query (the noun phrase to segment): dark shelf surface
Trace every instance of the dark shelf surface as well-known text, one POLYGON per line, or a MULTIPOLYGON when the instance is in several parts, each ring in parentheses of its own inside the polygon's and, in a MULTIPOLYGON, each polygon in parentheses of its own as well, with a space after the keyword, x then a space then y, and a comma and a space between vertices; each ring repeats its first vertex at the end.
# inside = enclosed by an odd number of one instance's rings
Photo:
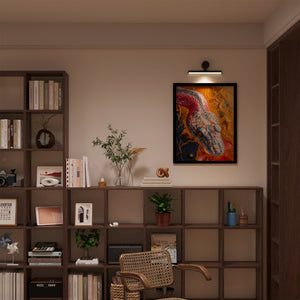
POLYGON ((224 261, 224 267, 227 268, 257 268, 261 267, 260 263, 256 261, 224 261))
POLYGON ((67 268, 70 269, 88 269, 86 268, 92 269, 101 268, 103 269, 105 265, 104 264, 100 262, 100 263, 96 265, 91 265, 93 264, 87 265, 89 264, 83 265, 75 264, 75 262, 70 262, 72 263, 68 263, 67 268))
POLYGON ((26 113, 37 114, 63 114, 63 110, 61 109, 57 110, 25 110, 26 113))
POLYGON ((242 225, 230 226, 224 225, 224 229, 227 230, 237 229, 241 230, 246 229, 260 229, 261 227, 260 225, 254 224, 249 224, 247 225, 242 225))

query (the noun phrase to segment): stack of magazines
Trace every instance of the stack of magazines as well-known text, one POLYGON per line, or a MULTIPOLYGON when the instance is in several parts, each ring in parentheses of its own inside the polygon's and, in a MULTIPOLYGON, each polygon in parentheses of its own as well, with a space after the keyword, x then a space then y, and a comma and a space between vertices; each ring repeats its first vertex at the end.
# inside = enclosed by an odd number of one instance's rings
POLYGON ((172 182, 171 182, 170 178, 160 177, 144 177, 144 178, 141 184, 142 187, 167 187, 172 186, 172 182))

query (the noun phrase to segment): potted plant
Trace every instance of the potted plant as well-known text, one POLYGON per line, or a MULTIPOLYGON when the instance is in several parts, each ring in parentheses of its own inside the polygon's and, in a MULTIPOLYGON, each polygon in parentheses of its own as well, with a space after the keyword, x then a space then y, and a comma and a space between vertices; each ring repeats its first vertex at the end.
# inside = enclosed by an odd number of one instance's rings
POLYGON ((163 193, 165 194, 161 195, 157 192, 156 192, 148 198, 150 201, 156 204, 156 214, 155 212, 156 218, 156 222, 158 226, 168 226, 170 222, 170 214, 174 209, 170 202, 176 199, 169 194, 167 193, 163 193))
POLYGON ((78 229, 75 231, 76 241, 77 247, 82 248, 84 251, 84 255, 83 259, 91 259, 90 255, 89 254, 89 249, 93 247, 98 247, 99 245, 99 230, 97 229, 90 229, 87 233, 85 229, 78 229))
POLYGON ((109 134, 106 138, 102 140, 97 137, 92 142, 93 146, 101 146, 105 151, 105 155, 112 163, 116 167, 117 171, 117 178, 114 185, 120 186, 129 184, 127 183, 133 179, 128 178, 126 179, 124 174, 125 166, 129 163, 128 168, 129 166, 129 172, 128 176, 132 178, 131 169, 131 162, 135 156, 146 149, 141 147, 137 148, 133 147, 131 143, 124 142, 127 132, 126 130, 113 129, 112 125, 108 125, 109 134))

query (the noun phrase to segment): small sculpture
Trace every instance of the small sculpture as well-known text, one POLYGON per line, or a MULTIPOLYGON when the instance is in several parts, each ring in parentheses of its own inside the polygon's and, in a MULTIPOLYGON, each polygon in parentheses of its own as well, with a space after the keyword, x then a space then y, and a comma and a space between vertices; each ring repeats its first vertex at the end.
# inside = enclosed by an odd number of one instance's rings
POLYGON ((159 177, 167 177, 168 179, 169 175, 169 168, 158 168, 156 171, 156 175, 159 177))
MULTIPOLYGON (((9 233, 5 233, 1 236, 0 237, 0 249, 6 249, 8 245, 12 243, 12 241, 10 237, 11 234, 9 233)), ((4 263, 5 265, 6 263, 6 252, 5 250, 4 263)))
POLYGON ((19 253, 18 242, 14 242, 12 243, 7 245, 8 254, 11 254, 12 256, 12 264, 14 264, 14 255, 15 253, 19 253))

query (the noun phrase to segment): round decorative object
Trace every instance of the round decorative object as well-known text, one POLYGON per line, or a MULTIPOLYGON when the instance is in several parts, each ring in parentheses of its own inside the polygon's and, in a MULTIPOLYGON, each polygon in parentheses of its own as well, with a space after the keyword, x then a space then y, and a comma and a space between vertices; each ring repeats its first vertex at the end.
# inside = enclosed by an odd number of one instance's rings
POLYGON ((37 133, 36 140, 36 144, 38 148, 50 148, 54 146, 55 142, 55 137, 53 134, 53 133, 46 129, 42 129, 37 133))
POLYGON ((169 177, 169 168, 158 168, 156 171, 156 175, 159 177, 169 177))
POLYGON ((47 177, 43 179, 42 178, 41 182, 43 186, 48 187, 56 186, 60 183, 59 182, 57 179, 49 177, 47 177))

